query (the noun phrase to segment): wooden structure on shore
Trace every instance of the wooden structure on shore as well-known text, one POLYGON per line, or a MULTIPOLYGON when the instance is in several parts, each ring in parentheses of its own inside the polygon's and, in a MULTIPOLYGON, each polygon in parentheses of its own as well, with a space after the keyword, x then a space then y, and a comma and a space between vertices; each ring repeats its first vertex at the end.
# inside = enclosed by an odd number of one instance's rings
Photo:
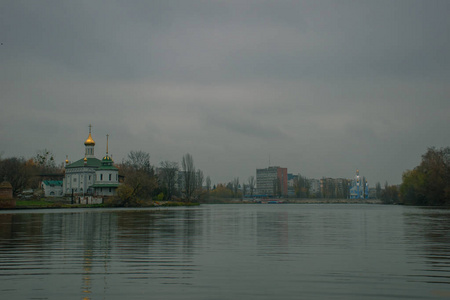
POLYGON ((13 197, 13 189, 12 185, 8 182, 7 181, 3 181, 0 185, 0 208, 14 208, 16 205, 16 201, 13 197))

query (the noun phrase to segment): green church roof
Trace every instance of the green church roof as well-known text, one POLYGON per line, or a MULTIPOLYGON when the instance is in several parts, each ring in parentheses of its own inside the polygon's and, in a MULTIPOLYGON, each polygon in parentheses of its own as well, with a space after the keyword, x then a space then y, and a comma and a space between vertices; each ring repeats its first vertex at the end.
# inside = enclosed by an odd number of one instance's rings
POLYGON ((110 187, 113 188, 117 188, 119 185, 119 183, 107 183, 101 184, 103 183, 98 183, 93 185, 90 187, 97 188, 102 188, 100 187, 106 188, 110 187))
POLYGON ((112 165, 103 165, 99 167, 98 170, 118 170, 118 168, 112 165))
MULTIPOLYGON (((101 166, 101 160, 100 160, 96 158, 87 158, 87 160, 86 167, 90 167, 97 168, 101 166)), ((83 167, 85 166, 84 162, 84 158, 81 159, 66 166, 66 168, 78 168, 83 167)))
POLYGON ((63 185, 63 181, 61 180, 44 180, 43 183, 48 186, 61 186, 63 185))

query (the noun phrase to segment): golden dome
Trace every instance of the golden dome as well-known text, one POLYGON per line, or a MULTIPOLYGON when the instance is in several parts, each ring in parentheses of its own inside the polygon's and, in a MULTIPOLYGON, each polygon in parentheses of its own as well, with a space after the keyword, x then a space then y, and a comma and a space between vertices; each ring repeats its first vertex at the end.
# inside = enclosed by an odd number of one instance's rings
POLYGON ((95 146, 95 143, 93 139, 92 138, 91 134, 90 132, 87 140, 86 140, 84 144, 86 145, 84 146, 92 145, 90 146, 95 146))
POLYGON ((87 162, 87 159, 88 158, 84 157, 84 162, 87 162))

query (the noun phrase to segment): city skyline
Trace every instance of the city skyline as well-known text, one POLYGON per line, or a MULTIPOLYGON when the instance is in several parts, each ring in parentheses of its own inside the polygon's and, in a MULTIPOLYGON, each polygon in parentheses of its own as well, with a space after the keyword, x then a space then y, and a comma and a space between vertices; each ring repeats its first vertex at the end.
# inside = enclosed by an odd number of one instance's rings
POLYGON ((449 1, 244 1, 205 2, 201 1, 134 1, 107 3, 93 0, 85 3, 42 1, 35 3, 9 1, 1 5, 0 68, 1 109, 0 114, 0 152, 4 158, 15 156, 31 157, 44 148, 51 150, 57 162, 79 159, 83 154, 88 125, 92 123, 97 157, 106 150, 106 134, 110 134, 109 150, 116 162, 120 162, 130 151, 141 150, 149 153, 152 166, 166 160, 180 162, 185 153, 193 155, 195 166, 214 182, 230 182, 235 176, 245 180, 259 169, 270 165, 286 167, 292 175, 299 173, 309 178, 351 177, 358 168, 374 186, 375 182, 401 184, 402 173, 417 166, 428 147, 446 147, 450 138, 450 108, 448 80, 450 76, 449 1))

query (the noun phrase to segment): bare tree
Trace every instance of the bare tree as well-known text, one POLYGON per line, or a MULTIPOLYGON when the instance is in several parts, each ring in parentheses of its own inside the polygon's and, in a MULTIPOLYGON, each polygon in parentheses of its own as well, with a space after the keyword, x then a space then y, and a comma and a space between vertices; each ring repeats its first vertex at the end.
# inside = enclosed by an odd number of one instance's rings
POLYGON ((200 191, 201 192, 203 188, 204 177, 203 172, 204 171, 198 170, 197 169, 195 178, 196 180, 196 190, 200 191))
POLYGON ((239 177, 237 177, 233 179, 232 184, 234 197, 237 197, 238 193, 239 183, 239 177))
POLYGON ((211 181, 210 176, 207 176, 206 179, 206 186, 208 193, 211 189, 211 181))
POLYGON ((182 161, 182 169, 184 177, 184 189, 186 200, 191 200, 191 198, 194 192, 196 183, 195 176, 195 170, 193 158, 192 158, 191 154, 188 153, 183 156, 182 161))
POLYGON ((17 158, 18 157, 13 157, 0 160, 0 182, 4 180, 9 181, 13 188, 13 194, 16 196, 26 188, 27 188, 31 179, 35 172, 34 168, 28 164, 23 157, 17 158))
POLYGON ((254 176, 250 176, 248 179, 248 186, 250 191, 250 195, 253 196, 253 192, 255 187, 255 180, 254 176))
POLYGON ((166 188, 166 194, 165 196, 166 200, 171 200, 173 195, 175 194, 175 191, 176 177, 178 173, 178 163, 169 161, 164 161, 160 163, 161 168, 159 175, 160 182, 162 187, 166 188))
POLYGON ((125 185, 129 187, 131 192, 130 195, 122 199, 122 205, 126 206, 131 205, 133 201, 140 199, 151 199, 152 196, 158 185, 154 170, 150 164, 150 154, 142 151, 131 151, 128 155, 126 160, 119 166, 119 172, 125 176, 125 185))
POLYGON ((150 158, 150 154, 146 152, 142 151, 130 151, 129 155, 128 153, 127 160, 123 163, 125 164, 133 168, 133 169, 147 172, 151 172, 150 158))
POLYGON ((42 173, 51 172, 56 170, 56 165, 54 157, 54 155, 50 150, 46 149, 42 149, 42 150, 37 151, 36 155, 33 160, 35 160, 34 161, 38 167, 40 172, 42 173))

